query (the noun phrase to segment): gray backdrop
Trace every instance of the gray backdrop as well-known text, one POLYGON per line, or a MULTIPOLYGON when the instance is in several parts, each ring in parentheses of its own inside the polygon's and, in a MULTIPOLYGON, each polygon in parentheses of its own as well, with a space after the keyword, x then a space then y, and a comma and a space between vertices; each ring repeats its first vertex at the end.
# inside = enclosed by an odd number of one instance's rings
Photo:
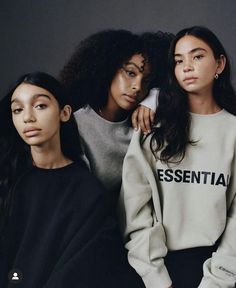
MULTIPOLYGON (((205 25, 214 31, 222 41, 231 58, 233 66, 233 78, 235 78, 236 55, 235 51, 236 43, 236 0, 179 0, 174 1, 168 0, 102 0, 22 0, 0 0, 0 62, 1 66, 0 87, 0 98, 4 95, 10 83, 24 73, 38 70, 42 70, 56 76, 73 51, 78 42, 90 34, 102 29, 111 28, 120 28, 129 29, 136 32, 163 30, 175 33, 181 29, 193 25, 205 25)), ((236 80, 232 79, 236 88, 236 80)))

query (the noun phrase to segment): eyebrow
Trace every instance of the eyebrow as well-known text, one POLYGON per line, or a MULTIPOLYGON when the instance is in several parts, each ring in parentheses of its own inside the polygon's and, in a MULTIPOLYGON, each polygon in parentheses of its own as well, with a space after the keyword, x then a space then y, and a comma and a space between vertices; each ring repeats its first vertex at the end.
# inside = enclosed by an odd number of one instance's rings
POLYGON ((125 65, 129 65, 130 64, 135 66, 139 71, 140 72, 142 73, 144 70, 144 65, 143 63, 143 67, 139 67, 136 63, 132 62, 128 61, 130 62, 125 63, 125 65))
MULTIPOLYGON (((192 54, 198 51, 203 51, 207 52, 207 50, 203 48, 198 47, 196 48, 195 48, 189 51, 188 54, 192 54)), ((178 56, 182 56, 184 54, 176 53, 178 54, 174 54, 174 57, 178 56)))
MULTIPOLYGON (((50 96, 49 95, 38 93, 40 94, 34 94, 33 97, 34 100, 40 97, 44 97, 50 100, 51 100, 50 96)), ((17 97, 11 101, 11 104, 15 102, 19 102, 21 101, 17 99, 17 97)))

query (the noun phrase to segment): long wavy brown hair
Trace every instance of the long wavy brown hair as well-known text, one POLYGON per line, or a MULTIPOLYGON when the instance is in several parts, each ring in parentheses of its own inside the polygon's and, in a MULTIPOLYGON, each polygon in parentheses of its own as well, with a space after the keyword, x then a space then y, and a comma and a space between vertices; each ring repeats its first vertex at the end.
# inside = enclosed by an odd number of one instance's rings
POLYGON ((186 35, 191 35, 203 41, 212 49, 215 59, 219 59, 221 55, 224 55, 226 59, 226 65, 224 71, 221 73, 219 78, 214 80, 213 89, 213 96, 217 104, 222 108, 235 115, 236 115, 236 94, 231 82, 230 62, 224 47, 214 33, 207 28, 199 26, 195 26, 180 31, 174 39, 170 47, 168 58, 168 74, 167 85, 161 90, 159 98, 159 106, 156 114, 155 125, 151 133, 151 138, 150 147, 153 154, 165 163, 169 163, 173 162, 177 163, 181 162, 185 155, 187 146, 198 144, 190 139, 190 132, 191 120, 189 110, 188 94, 179 85, 175 76, 175 63, 174 56, 176 43, 183 37, 186 35))

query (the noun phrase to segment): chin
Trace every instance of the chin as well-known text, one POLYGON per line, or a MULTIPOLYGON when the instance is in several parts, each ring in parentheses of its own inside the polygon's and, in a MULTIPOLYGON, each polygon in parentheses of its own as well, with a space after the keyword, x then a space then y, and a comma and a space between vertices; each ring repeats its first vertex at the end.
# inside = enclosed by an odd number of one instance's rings
POLYGON ((135 104, 136 105, 128 103, 125 105, 122 106, 124 107, 120 107, 124 110, 129 111, 134 109, 138 106, 135 104))
POLYGON ((45 141, 41 141, 38 139, 24 139, 25 143, 29 145, 30 146, 39 146, 43 144, 44 142, 45 141))

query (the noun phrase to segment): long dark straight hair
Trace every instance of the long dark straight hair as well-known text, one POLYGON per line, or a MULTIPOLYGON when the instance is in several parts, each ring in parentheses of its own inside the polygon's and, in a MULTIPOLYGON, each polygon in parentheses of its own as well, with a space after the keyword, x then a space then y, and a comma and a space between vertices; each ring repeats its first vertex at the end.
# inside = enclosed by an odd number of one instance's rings
MULTIPOLYGON (((22 76, 14 83, 5 97, 0 102, 0 132, 1 130, 0 139, 0 188, 0 216, 1 220, 8 216, 12 202, 13 196, 11 188, 17 180, 22 175, 33 166, 33 163, 29 146, 22 140, 14 126, 12 119, 11 104, 11 97, 17 87, 23 83, 34 85, 45 89, 53 95, 57 101, 61 110, 68 102, 67 96, 62 86, 54 77, 42 72, 34 72, 22 76)), ((61 148, 63 154, 70 159, 74 161, 80 161, 81 149, 80 140, 76 123, 72 115, 68 122, 61 122, 60 133, 61 148)))
POLYGON ((224 70, 219 76, 219 78, 214 80, 213 89, 213 96, 216 102, 220 107, 225 109, 236 116, 236 95, 231 83, 230 62, 224 47, 214 33, 207 28, 199 26, 194 26, 192 27, 181 30, 175 37, 171 44, 168 57, 168 79, 166 87, 161 90, 159 98, 159 106, 157 110, 155 121, 156 125, 152 132, 150 147, 153 154, 157 157, 157 152, 161 151, 158 158, 165 163, 172 162, 178 163, 181 162, 185 155, 187 145, 195 145, 196 143, 190 139, 190 128, 191 122, 189 110, 188 94, 180 86, 175 76, 175 62, 174 55, 177 42, 186 35, 191 35, 203 41, 212 49, 215 59, 220 59, 221 55, 224 55, 226 59, 226 64, 224 70))

